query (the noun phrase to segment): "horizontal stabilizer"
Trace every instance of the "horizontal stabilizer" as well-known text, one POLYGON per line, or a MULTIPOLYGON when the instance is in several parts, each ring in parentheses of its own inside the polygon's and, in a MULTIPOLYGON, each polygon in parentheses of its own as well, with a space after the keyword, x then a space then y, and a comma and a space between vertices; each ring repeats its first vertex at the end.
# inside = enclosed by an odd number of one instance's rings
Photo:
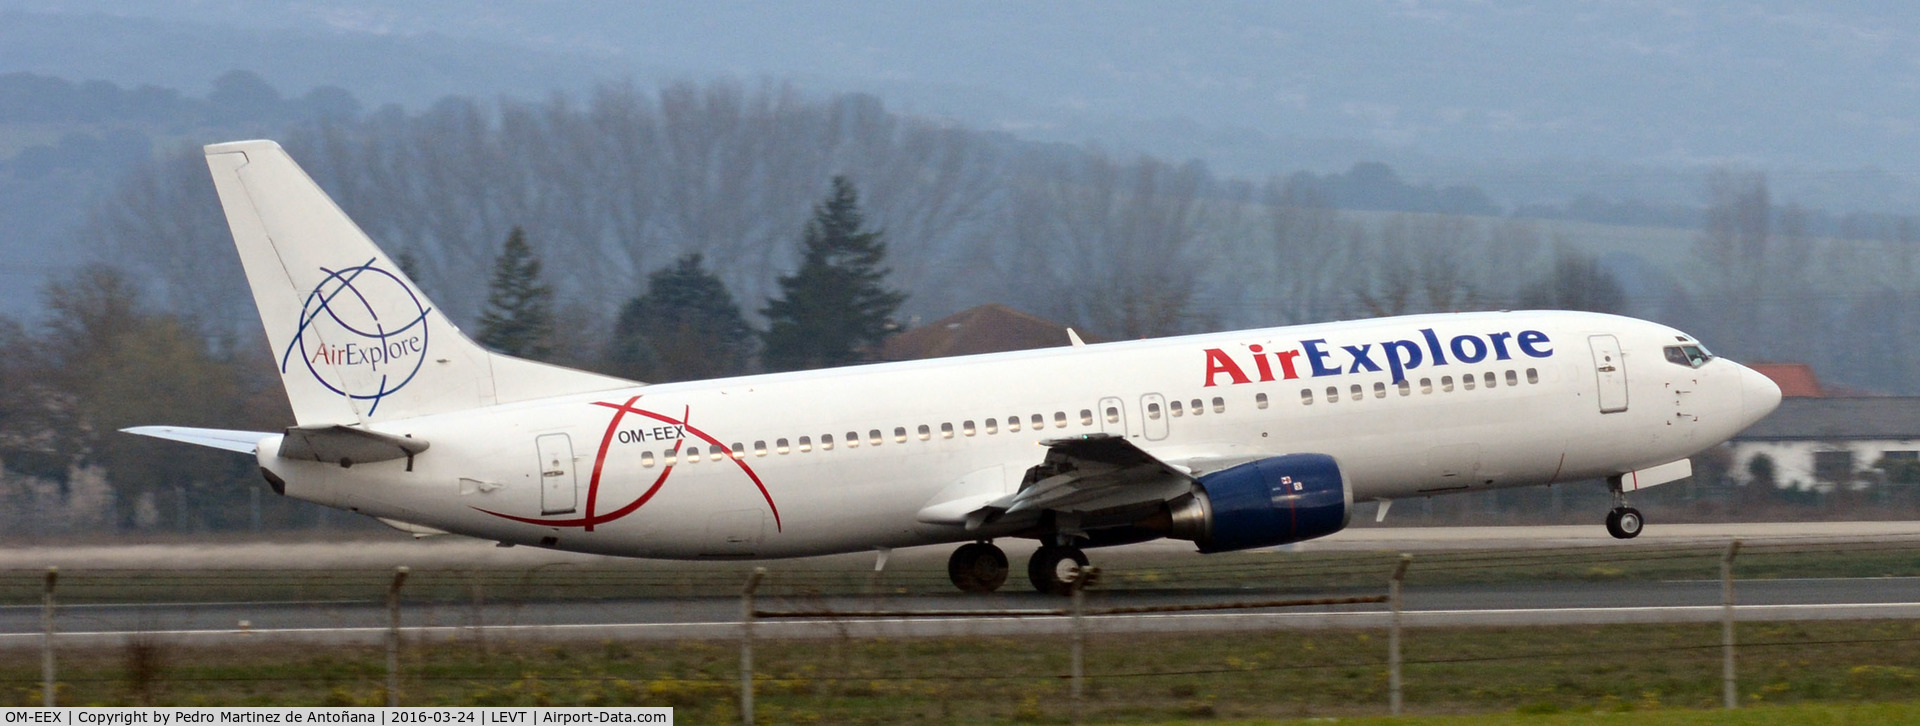
POLYGON ((411 457, 430 448, 427 441, 344 426, 317 426, 288 428, 277 452, 281 458, 333 463, 368 463, 411 457))
POLYGON ((256 454, 258 442, 274 435, 270 433, 245 431, 164 426, 140 426, 120 430, 127 433, 181 442, 247 454, 256 454))

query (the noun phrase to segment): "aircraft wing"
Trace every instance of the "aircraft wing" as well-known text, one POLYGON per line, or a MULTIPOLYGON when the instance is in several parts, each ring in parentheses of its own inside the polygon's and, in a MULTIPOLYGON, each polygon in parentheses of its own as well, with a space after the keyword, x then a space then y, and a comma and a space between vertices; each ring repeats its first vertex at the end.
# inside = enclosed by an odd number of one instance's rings
POLYGON ((1104 433, 1041 442, 1048 447, 1043 462, 1029 469, 1018 491, 985 504, 966 515, 966 525, 971 531, 992 524, 1037 520, 1048 511, 1080 521, 1082 526, 1100 526, 1105 518, 1117 523, 1129 522, 1148 509, 1157 509, 1161 503, 1191 492, 1193 477, 1188 469, 1162 461, 1125 439, 1104 433))

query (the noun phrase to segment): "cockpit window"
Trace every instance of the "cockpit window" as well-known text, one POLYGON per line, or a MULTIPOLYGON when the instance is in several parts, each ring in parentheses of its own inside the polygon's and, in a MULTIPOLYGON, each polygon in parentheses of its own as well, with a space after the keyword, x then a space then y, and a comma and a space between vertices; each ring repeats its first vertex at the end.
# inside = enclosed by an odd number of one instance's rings
POLYGON ((1713 355, 1703 347, 1696 344, 1667 346, 1663 349, 1665 357, 1671 363, 1697 369, 1712 359, 1713 355))

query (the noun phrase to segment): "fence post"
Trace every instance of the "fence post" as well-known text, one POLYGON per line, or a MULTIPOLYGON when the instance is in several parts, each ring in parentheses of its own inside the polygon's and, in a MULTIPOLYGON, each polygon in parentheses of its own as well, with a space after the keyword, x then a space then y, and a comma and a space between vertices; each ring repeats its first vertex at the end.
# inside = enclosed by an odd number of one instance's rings
POLYGON ((399 703, 399 658, 401 621, 399 592, 410 571, 406 566, 395 567, 394 575, 387 596, 389 623, 386 641, 386 701, 388 707, 397 707, 399 703))
POLYGON ((59 568, 50 566, 46 570, 43 599, 43 655, 42 659, 43 681, 43 706, 51 708, 57 706, 57 690, 54 645, 55 623, 55 589, 59 568))
POLYGON ((1084 623, 1084 591, 1098 576, 1098 568, 1087 567, 1082 569, 1070 583, 1070 691, 1072 723, 1077 724, 1081 722, 1084 698, 1084 642, 1085 638, 1084 623))
POLYGON ((1737 538, 1729 542, 1721 560, 1721 570, 1723 605, 1722 621, 1723 659, 1723 704, 1726 709, 1738 708, 1738 696, 1735 666, 1735 636, 1734 613, 1735 598, 1732 571, 1733 563, 1741 544, 1737 538))
POLYGON ((756 567, 748 578, 742 592, 742 633, 740 663, 740 692, 739 696, 742 722, 743 726, 752 726, 754 722, 754 699, 752 646, 755 617, 754 596, 758 585, 767 572, 765 568, 756 567))
POLYGON ((1389 587, 1390 616, 1389 639, 1389 673, 1390 715, 1397 717, 1403 715, 1402 666, 1401 637, 1402 623, 1402 581, 1412 559, 1412 554, 1402 554, 1390 578, 1389 587))

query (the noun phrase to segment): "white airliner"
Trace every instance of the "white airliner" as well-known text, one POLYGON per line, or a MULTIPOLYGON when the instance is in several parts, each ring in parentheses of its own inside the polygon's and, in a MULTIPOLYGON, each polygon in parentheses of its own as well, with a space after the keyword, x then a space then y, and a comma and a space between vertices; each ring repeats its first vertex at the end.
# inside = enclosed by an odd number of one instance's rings
POLYGON ((269 140, 206 146, 208 163, 298 422, 281 434, 146 426, 131 432, 256 455, 265 480, 286 496, 362 513, 418 535, 452 533, 516 544, 631 557, 682 559, 784 558, 958 542, 949 573, 962 591, 992 591, 1005 582, 1009 565, 995 538, 1040 540, 1027 570, 1037 590, 1061 592, 1087 561, 1082 549, 1167 537, 1194 541, 1201 553, 1256 548, 1328 535, 1346 526, 1356 503, 1417 497, 1605 477, 1615 496, 1606 526, 1616 538, 1635 537, 1644 523, 1626 493, 1690 475, 1689 455, 1719 443, 1775 410, 1781 394, 1774 382, 1667 326, 1611 315, 1550 311, 1424 315, 1092 345, 1043 350, 651 385, 489 353, 464 336, 279 147, 269 140))

